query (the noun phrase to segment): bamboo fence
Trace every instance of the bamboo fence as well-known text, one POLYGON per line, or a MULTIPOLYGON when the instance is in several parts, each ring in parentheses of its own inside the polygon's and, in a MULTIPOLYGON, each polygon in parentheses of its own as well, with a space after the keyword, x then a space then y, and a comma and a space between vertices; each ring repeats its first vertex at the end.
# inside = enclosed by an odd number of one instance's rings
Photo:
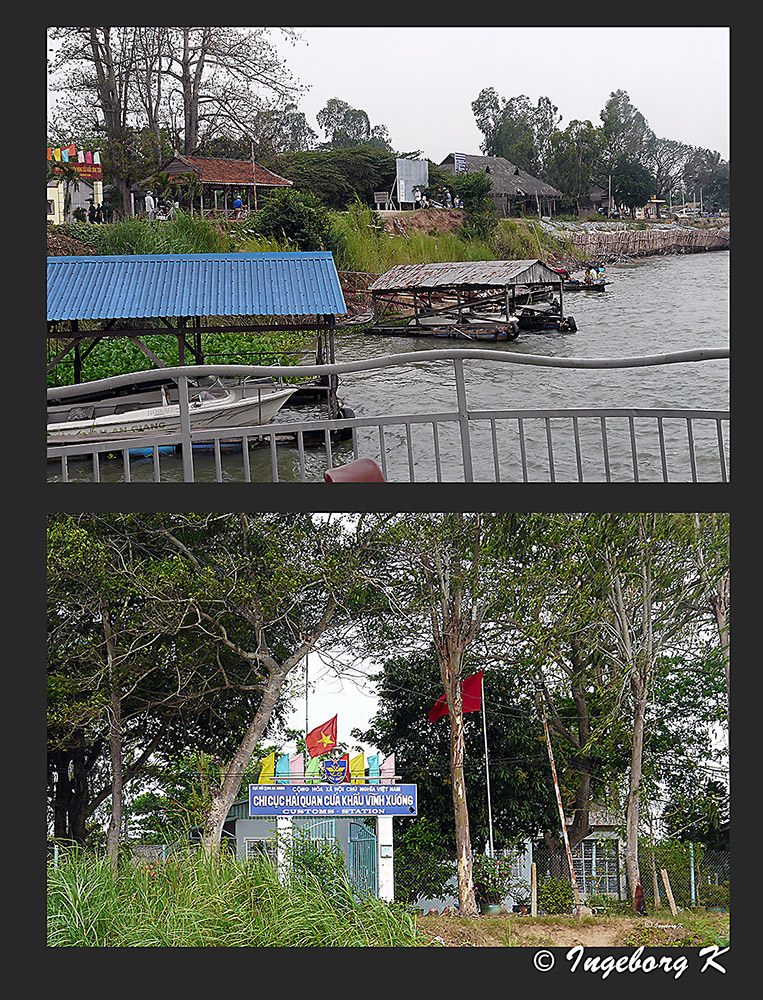
POLYGON ((564 235, 576 256, 583 259, 634 257, 658 254, 700 252, 704 250, 718 250, 730 248, 729 230, 687 229, 672 230, 628 229, 610 231, 565 231, 564 235))

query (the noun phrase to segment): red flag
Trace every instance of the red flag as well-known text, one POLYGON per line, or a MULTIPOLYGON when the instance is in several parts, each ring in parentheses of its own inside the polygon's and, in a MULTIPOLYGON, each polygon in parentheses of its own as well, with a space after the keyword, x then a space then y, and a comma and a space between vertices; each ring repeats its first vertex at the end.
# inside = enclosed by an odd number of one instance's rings
MULTIPOLYGON (((463 713, 481 710, 481 693, 483 672, 479 671, 463 680, 461 686, 462 695, 463 713)), ((428 713, 429 720, 434 724, 439 718, 448 714, 447 704, 445 695, 442 695, 428 713)))
POLYGON ((351 783, 351 777, 349 759, 349 754, 345 753, 338 759, 346 762, 346 771, 345 778, 343 779, 345 783, 351 783))
POLYGON ((306 739, 306 743, 307 749, 311 757, 320 755, 334 748, 337 744, 337 716, 335 715, 332 719, 322 725, 317 727, 307 734, 306 739))

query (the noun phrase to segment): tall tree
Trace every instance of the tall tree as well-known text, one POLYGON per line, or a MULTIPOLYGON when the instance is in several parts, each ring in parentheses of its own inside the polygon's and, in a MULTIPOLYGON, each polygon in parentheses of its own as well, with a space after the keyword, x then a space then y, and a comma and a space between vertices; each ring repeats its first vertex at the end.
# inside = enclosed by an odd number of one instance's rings
MULTIPOLYGON (((107 838, 108 855, 116 863, 123 816, 124 785, 138 774, 170 726, 173 714, 197 674, 197 658, 182 651, 183 609, 160 600, 167 565, 134 548, 129 533, 129 520, 119 515, 51 515, 48 531, 48 580, 50 679, 54 682, 49 712, 54 746, 65 747, 73 737, 75 747, 88 731, 95 733, 94 746, 109 745, 111 817, 107 838), (126 760, 125 749, 131 738, 137 741, 131 760, 126 760)), ((99 803, 87 802, 88 814, 99 803)))
POLYGON ((602 121, 605 141, 603 156, 603 165, 605 172, 611 172, 620 158, 646 165, 652 157, 657 139, 644 116, 632 103, 627 93, 621 89, 611 93, 600 115, 602 121))
MULTIPOLYGON (((269 37, 271 28, 208 27, 182 27, 170 29, 171 37, 170 61, 164 72, 175 81, 174 99, 178 99, 182 107, 183 123, 183 151, 187 156, 195 153, 206 138, 221 134, 249 137, 256 132, 256 118, 275 103, 282 104, 301 90, 286 69, 269 37)), ((291 40, 297 37, 293 29, 279 29, 291 40)))
POLYGON ((527 172, 537 176, 545 176, 551 151, 551 139, 561 118, 557 109, 547 97, 540 97, 535 107, 525 94, 506 99, 499 96, 493 87, 483 89, 471 105, 477 126, 485 137, 480 147, 486 155, 503 157, 527 172))
POLYGON ((603 138, 601 129, 595 129, 589 121, 584 122, 575 120, 571 122, 563 132, 557 131, 551 136, 547 173, 548 181, 562 191, 566 197, 574 203, 576 211, 580 215, 581 203, 588 199, 597 162, 602 150, 603 138))
POLYGON ((697 617, 687 601, 692 585, 676 514, 607 514, 601 519, 602 533, 599 549, 610 614, 603 633, 609 655, 620 671, 629 691, 632 711, 631 750, 626 810, 626 867, 632 910, 641 911, 644 905, 638 856, 639 817, 644 757, 644 743, 650 696, 658 658, 681 640, 686 628, 692 630, 697 617))
POLYGON ((326 104, 318 113, 316 117, 317 122, 327 139, 323 148, 330 149, 341 149, 358 146, 368 146, 390 153, 392 149, 387 128, 382 125, 377 125, 372 128, 368 114, 364 110, 354 108, 345 101, 335 97, 328 100, 326 104))
MULTIPOLYGON (((590 816, 593 805, 608 797, 610 785, 624 766, 619 748, 613 745, 609 718, 615 681, 599 647, 599 636, 604 594, 600 578, 592 572, 598 538, 597 515, 574 513, 497 515, 493 528, 493 543, 501 553, 505 568, 504 579, 495 613, 511 643, 513 661, 524 672, 527 684, 539 683, 551 733, 555 737, 565 813, 570 819, 568 837, 572 850, 592 832, 590 816)), ((560 856, 563 838, 557 822, 543 831, 547 846, 560 856)))
POLYGON ((130 124, 130 93, 132 88, 136 62, 135 35, 131 27, 58 27, 50 29, 51 38, 60 44, 53 65, 53 72, 56 79, 52 89, 66 92, 75 109, 70 113, 76 117, 84 107, 88 115, 95 115, 95 123, 102 131, 104 138, 104 167, 108 169, 119 194, 125 215, 130 213, 129 187, 131 179, 129 156, 130 124))
POLYGON ((175 557, 174 590, 164 598, 185 608, 200 633, 212 644, 213 659, 207 662, 203 698, 231 691, 245 696, 249 707, 232 740, 213 755, 218 766, 218 780, 210 786, 210 808, 205 820, 203 842, 209 852, 219 849, 223 825, 257 743, 276 718, 277 707, 286 695, 285 681, 321 637, 343 626, 364 557, 363 547, 337 519, 318 519, 308 515, 220 514, 212 515, 138 515, 134 530, 148 544, 175 557))
POLYGON ((612 191, 617 204, 626 206, 634 216, 636 207, 644 206, 649 199, 654 195, 656 188, 655 180, 646 168, 638 161, 622 156, 615 162, 612 172, 612 191))
POLYGON ((433 646, 448 709, 449 731, 449 765, 456 848, 459 910, 463 915, 478 915, 472 875, 472 854, 465 774, 465 737, 461 683, 471 651, 491 602, 497 571, 494 565, 487 564, 483 554, 483 514, 450 513, 393 515, 371 521, 379 545, 386 553, 389 562, 380 572, 381 589, 390 604, 391 615, 371 620, 366 639, 372 647, 420 649, 433 646))

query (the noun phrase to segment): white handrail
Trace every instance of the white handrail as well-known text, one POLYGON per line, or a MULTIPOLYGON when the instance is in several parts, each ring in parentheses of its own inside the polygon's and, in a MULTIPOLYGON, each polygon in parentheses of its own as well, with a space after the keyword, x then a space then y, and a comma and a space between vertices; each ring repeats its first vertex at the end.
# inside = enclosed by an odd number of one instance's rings
POLYGON ((574 358, 547 356, 471 348, 460 349, 452 348, 401 353, 355 361, 316 365, 258 365, 194 365, 145 370, 74 385, 51 387, 47 389, 48 401, 82 393, 83 389, 98 391, 106 391, 126 385, 155 380, 159 376, 173 378, 211 375, 228 376, 239 375, 289 377, 333 375, 380 369, 428 361, 469 361, 474 360, 531 365, 543 367, 593 369, 616 369, 726 359, 730 357, 730 348, 703 348, 653 355, 616 358, 574 358))

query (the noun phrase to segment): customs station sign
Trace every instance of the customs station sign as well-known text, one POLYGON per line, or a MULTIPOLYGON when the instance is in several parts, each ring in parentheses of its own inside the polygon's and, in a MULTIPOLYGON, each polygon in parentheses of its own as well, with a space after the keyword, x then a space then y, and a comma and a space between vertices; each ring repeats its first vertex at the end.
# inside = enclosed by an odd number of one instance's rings
POLYGON ((316 784, 249 785, 249 816, 411 816, 417 814, 417 786, 413 784, 316 784))

